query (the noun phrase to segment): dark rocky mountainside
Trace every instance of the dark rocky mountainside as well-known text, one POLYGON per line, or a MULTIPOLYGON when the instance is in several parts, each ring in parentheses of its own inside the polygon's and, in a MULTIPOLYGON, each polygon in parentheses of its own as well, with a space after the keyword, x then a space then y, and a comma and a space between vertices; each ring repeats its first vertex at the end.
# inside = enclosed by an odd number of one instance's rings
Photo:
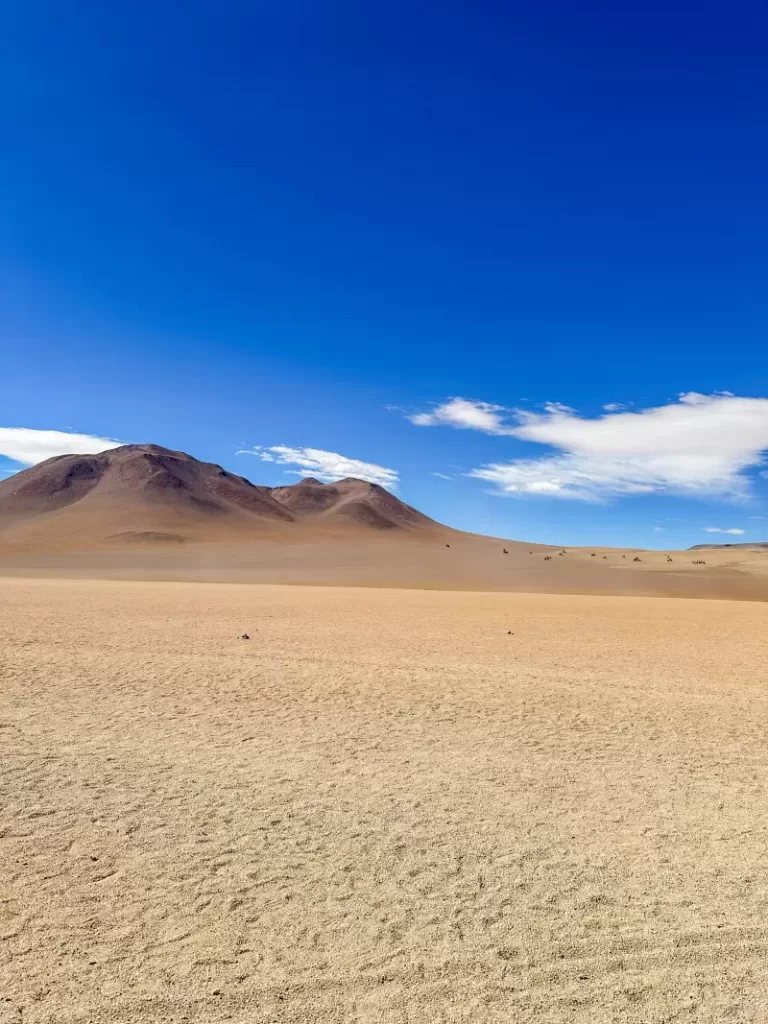
POLYGON ((179 541, 185 534, 185 525, 212 537, 230 527, 263 529, 270 526, 288 526, 312 520, 326 526, 355 526, 378 530, 405 530, 437 528, 437 524, 379 486, 354 477, 327 484, 310 477, 293 485, 272 488, 255 484, 214 464, 202 462, 185 453, 150 444, 127 445, 92 455, 66 455, 53 458, 0 481, 0 528, 6 531, 18 525, 47 524, 47 535, 54 536, 57 529, 79 532, 85 529, 113 538, 179 541))

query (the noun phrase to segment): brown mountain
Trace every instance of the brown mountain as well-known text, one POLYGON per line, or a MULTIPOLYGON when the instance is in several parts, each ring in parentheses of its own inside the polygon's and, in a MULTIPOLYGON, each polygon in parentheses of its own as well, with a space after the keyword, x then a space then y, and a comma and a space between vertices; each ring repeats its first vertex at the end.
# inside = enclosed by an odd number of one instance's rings
POLYGON ((350 526, 381 530, 436 529, 438 525, 379 486, 353 477, 326 485, 310 477, 291 486, 273 488, 259 486, 220 467, 156 445, 126 445, 96 455, 64 455, 46 461, 0 482, 0 544, 25 540, 45 547, 82 546, 140 541, 176 543, 187 540, 230 540, 245 533, 288 529, 311 519, 328 528, 350 526))
POLYGON ((170 580, 217 580, 223 582, 318 584, 521 591, 532 593, 662 594, 681 597, 768 599, 768 552, 731 547, 710 551, 702 562, 678 553, 622 551, 617 549, 562 549, 464 533, 439 525, 379 486, 352 477, 328 484, 310 477, 286 487, 257 486, 215 464, 202 462, 184 453, 149 444, 125 446, 94 455, 68 455, 54 458, 0 481, 0 574, 170 580))
POLYGON ((381 486, 355 478, 346 478, 334 483, 323 483, 310 476, 294 485, 272 488, 271 495, 298 519, 320 519, 328 521, 345 521, 378 529, 433 527, 437 525, 434 521, 401 501, 381 486))

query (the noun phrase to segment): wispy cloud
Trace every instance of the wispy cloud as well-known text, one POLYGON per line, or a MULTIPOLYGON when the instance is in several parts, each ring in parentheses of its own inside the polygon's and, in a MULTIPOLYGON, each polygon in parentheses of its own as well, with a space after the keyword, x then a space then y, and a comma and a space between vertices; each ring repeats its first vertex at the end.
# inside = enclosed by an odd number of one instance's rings
POLYGON ((267 462, 274 462, 281 465, 300 467, 301 475, 312 475, 323 481, 333 481, 348 477, 354 477, 389 488, 396 488, 400 478, 396 470, 324 450, 306 447, 298 448, 281 445, 275 446, 255 446, 249 449, 240 449, 237 454, 253 455, 267 462))
POLYGON ((508 409, 487 403, 452 399, 430 412, 409 417, 420 426, 451 426, 511 437, 556 449, 556 453, 538 457, 490 463, 474 469, 467 475, 496 484, 502 494, 514 496, 541 496, 597 501, 616 496, 660 492, 741 499, 749 494, 750 478, 747 471, 764 463, 763 454, 768 447, 768 398, 741 398, 727 394, 704 395, 689 391, 670 404, 636 411, 609 412, 596 418, 585 418, 560 403, 547 403, 542 413, 508 409))
POLYGON ((709 527, 703 528, 703 532, 721 534, 735 535, 737 536, 745 534, 746 530, 738 528, 730 528, 709 527))
POLYGON ((603 410, 611 413, 625 410, 627 408, 626 404, 614 402, 603 405, 603 410))
POLYGON ((0 454, 10 459, 28 466, 34 465, 53 457, 68 454, 93 454, 120 446, 123 442, 109 438, 57 430, 45 430, 21 427, 0 427, 0 454))
POLYGON ((448 481, 452 481, 453 479, 452 477, 443 473, 434 471, 430 474, 436 477, 448 481))
POLYGON ((417 426, 448 426, 457 429, 470 429, 496 435, 511 434, 511 428, 505 424, 503 415, 505 411, 504 407, 490 403, 455 397, 438 405, 430 412, 411 414, 407 418, 417 426))

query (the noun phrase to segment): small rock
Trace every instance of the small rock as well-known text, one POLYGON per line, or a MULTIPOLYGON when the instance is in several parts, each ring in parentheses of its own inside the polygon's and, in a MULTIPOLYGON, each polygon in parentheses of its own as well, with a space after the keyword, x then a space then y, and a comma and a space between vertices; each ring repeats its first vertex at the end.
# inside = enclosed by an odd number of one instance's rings
POLYGON ((246 633, 245 633, 240 636, 241 639, 248 640, 250 639, 250 636, 246 633))

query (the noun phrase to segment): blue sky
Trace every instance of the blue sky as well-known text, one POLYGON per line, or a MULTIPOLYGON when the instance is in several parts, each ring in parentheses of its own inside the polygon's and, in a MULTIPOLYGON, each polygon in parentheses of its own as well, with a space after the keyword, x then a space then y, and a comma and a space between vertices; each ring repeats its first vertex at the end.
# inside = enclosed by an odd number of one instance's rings
MULTIPOLYGON (((706 528, 745 530, 722 540, 768 539, 768 486, 760 460, 768 445, 768 259, 766 11, 757 4, 599 3, 371 5, 303 2, 195 4, 22 3, 10 0, 1 37, 4 136, 13 157, 0 165, 4 223, 0 448, 9 471, 49 453, 42 430, 169 445, 274 485, 305 469, 310 448, 395 473, 400 497, 457 527, 539 541, 673 546, 706 541, 706 528)), ((314 474, 352 464, 323 455, 314 474)))

